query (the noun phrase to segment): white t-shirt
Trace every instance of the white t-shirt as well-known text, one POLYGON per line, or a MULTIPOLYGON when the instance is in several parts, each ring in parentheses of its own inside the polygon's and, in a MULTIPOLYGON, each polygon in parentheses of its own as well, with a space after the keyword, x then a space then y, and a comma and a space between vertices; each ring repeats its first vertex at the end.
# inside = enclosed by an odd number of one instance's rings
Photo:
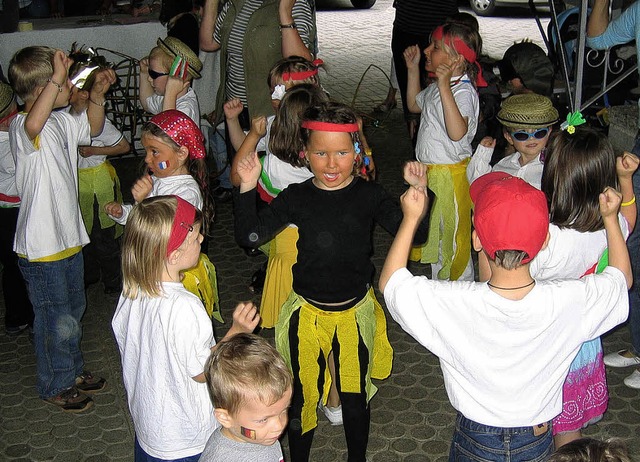
MULTIPOLYGON (((176 109, 184 113, 194 121, 200 127, 200 111, 197 97, 192 88, 189 88, 187 92, 182 96, 177 98, 176 103, 176 109)), ((148 97, 146 101, 149 111, 153 114, 157 114, 163 111, 163 104, 164 96, 155 94, 148 97)))
POLYGON ((192 378, 202 373, 212 347, 215 343, 211 322, 200 300, 185 289, 181 283, 162 283, 163 297, 143 297, 133 300, 121 296, 111 325, 121 354, 124 384, 137 438, 143 450, 151 456, 163 459, 178 459, 198 454, 202 452, 209 437, 218 425, 214 415, 206 384, 197 382, 192 378))
MULTIPOLYGON (((99 135, 91 138, 91 145, 98 147, 109 147, 117 145, 122 140, 123 136, 121 132, 113 125, 109 119, 105 118, 104 128, 99 135)), ((86 157, 79 156, 78 161, 78 167, 79 169, 96 167, 104 163, 107 158, 105 155, 95 155, 84 158, 86 157)))
MULTIPOLYGON (((203 200, 200 188, 195 179, 191 175, 185 174, 162 178, 157 178, 152 175, 153 184, 152 189, 147 197, 154 197, 164 195, 176 195, 188 202, 200 210, 202 210, 203 204, 203 200)), ((130 204, 122 204, 123 215, 119 218, 109 215, 116 222, 123 225, 127 222, 128 216, 134 206, 130 204)))
MULTIPOLYGON (((422 109, 420 127, 418 132, 416 148, 416 157, 418 161, 428 164, 452 164, 457 163, 471 156, 472 152, 471 143, 475 135, 479 110, 479 99, 477 91, 470 82, 468 76, 464 75, 458 83, 452 87, 453 95, 461 115, 468 118, 468 129, 466 134, 458 141, 451 140, 447 133, 440 94, 436 83, 431 84, 416 96, 416 103, 422 109)), ((455 83, 460 77, 452 77, 451 81, 455 83)))
POLYGON ((538 189, 541 189, 541 180, 544 164, 540 159, 540 155, 523 166, 520 163, 521 154, 518 152, 505 157, 495 164, 492 169, 490 162, 494 149, 480 145, 478 145, 474 154, 471 158, 467 170, 467 177, 470 184, 479 177, 490 172, 495 171, 505 172, 511 175, 522 179, 538 189))
MULTIPOLYGON (((576 279, 584 275, 586 271, 593 267, 599 260, 607 246, 606 232, 604 229, 593 232, 581 232, 566 228, 562 229, 550 223, 549 230, 550 238, 547 247, 541 250, 531 262, 530 269, 531 274, 534 278, 546 280, 557 279, 576 279)), ((619 214, 619 223, 625 240, 630 233, 628 223, 624 216, 619 214)))
POLYGON ((72 115, 63 111, 52 111, 41 132, 34 141, 30 140, 24 128, 27 113, 18 113, 10 125, 10 138, 11 148, 16 164, 16 188, 22 201, 19 213, 13 251, 31 260, 50 256, 71 248, 85 245, 90 242, 81 216, 78 200, 78 146, 90 144, 90 129, 86 111, 78 115, 72 115))
POLYGON ((4 131, 0 131, 0 207, 10 208, 19 206, 20 202, 15 182, 15 162, 11 152, 9 138, 9 133, 4 131))
POLYGON ((498 427, 520 427, 536 425, 552 419, 562 411, 562 386, 572 361, 583 343, 599 336, 626 320, 628 313, 628 296, 624 274, 615 268, 608 266, 602 274, 588 276, 580 280, 538 281, 534 287, 521 301, 507 300, 491 290, 486 283, 433 281, 421 276, 414 277, 406 268, 396 271, 391 277, 384 291, 385 300, 390 313, 406 332, 440 358, 446 390, 453 407, 468 418, 483 424, 498 427))

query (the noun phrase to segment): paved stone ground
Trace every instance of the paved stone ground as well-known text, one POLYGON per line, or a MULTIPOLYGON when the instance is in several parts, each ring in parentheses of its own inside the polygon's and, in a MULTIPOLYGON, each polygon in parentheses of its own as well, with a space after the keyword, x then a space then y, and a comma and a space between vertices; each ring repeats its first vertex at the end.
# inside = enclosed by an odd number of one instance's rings
MULTIPOLYGON (((95 396, 95 407, 84 415, 68 415, 39 400, 35 391, 35 365, 32 347, 26 335, 11 339, 0 332, 0 461, 100 462, 132 460, 133 432, 121 379, 119 357, 110 327, 110 321, 117 299, 102 293, 99 283, 88 289, 88 306, 84 321, 83 350, 87 368, 109 379, 108 390, 95 396)), ((378 382, 379 392, 372 401, 372 422, 368 455, 373 462, 416 461, 445 461, 453 428, 454 411, 447 399, 437 358, 417 344, 390 320, 389 337, 395 351, 393 374, 388 380, 378 382)), ((390 0, 379 0, 373 9, 366 11, 343 9, 319 12, 320 46, 329 71, 322 81, 334 98, 350 103, 363 72, 371 62, 387 71, 390 61, 389 43, 393 12, 390 0)), ((223 312, 228 320, 236 301, 253 298, 247 287, 251 274, 264 261, 263 257, 249 258, 233 242, 231 204, 219 204, 213 233, 208 252, 217 267, 223 312)), ((585 434, 600 438, 615 436, 627 439, 636 458, 640 458, 640 392, 626 388, 621 381, 631 370, 608 370, 610 400, 609 409, 602 422, 589 428, 585 434)), ((396 109, 376 127, 371 123, 375 118, 368 119, 367 133, 381 173, 380 180, 393 195, 402 193, 401 164, 412 156, 400 111, 396 109)), ((480 20, 487 51, 497 57, 518 37, 518 31, 538 31, 530 19, 493 18, 480 20), (501 31, 496 38, 485 31, 501 31)), ((332 427, 321 415, 311 457, 314 462, 347 460, 342 427, 332 427)), ((369 71, 355 100, 357 108, 366 111, 385 97, 387 85, 384 75, 377 71, 369 71)), ((376 230, 374 263, 379 270, 391 240, 382 230, 376 230)), ((605 351, 612 351, 629 343, 628 329, 622 328, 604 339, 605 351)), ((124 184, 134 176, 135 162, 121 161, 116 164, 124 184)), ((215 324, 216 337, 221 338, 227 326, 215 324)), ((419 274, 424 269, 416 265, 413 270, 419 274)), ((262 331, 266 337, 272 337, 273 331, 262 331)))

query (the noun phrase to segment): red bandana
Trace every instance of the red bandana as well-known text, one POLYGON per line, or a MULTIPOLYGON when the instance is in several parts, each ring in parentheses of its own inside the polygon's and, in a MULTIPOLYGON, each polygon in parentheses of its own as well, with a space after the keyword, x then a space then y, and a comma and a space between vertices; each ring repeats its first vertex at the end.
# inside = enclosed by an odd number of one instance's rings
POLYGON ((282 78, 284 82, 291 81, 301 81, 318 74, 318 67, 325 63, 320 59, 315 59, 312 63, 316 68, 311 70, 306 71, 294 72, 287 72, 282 74, 282 78))
POLYGON ((478 69, 478 74, 476 80, 477 87, 487 87, 488 85, 482 74, 482 69, 480 65, 477 61, 477 55, 463 40, 458 37, 452 37, 449 35, 443 38, 443 26, 439 26, 432 32, 432 41, 441 40, 447 45, 451 47, 467 61, 472 64, 476 65, 478 69))
POLYGON ((181 111, 175 110, 168 110, 151 117, 150 122, 159 127, 172 140, 179 146, 186 146, 189 151, 189 157, 193 159, 200 159, 205 157, 204 137, 199 128, 193 120, 181 111))
POLYGON ((348 123, 344 124, 336 123, 325 122, 315 121, 305 121, 302 123, 302 127, 311 130, 330 132, 342 132, 351 133, 359 131, 359 127, 357 123, 348 123))
POLYGON ((177 201, 177 207, 175 216, 173 222, 170 236, 167 247, 167 257, 174 251, 180 247, 185 240, 189 232, 193 230, 193 226, 196 214, 196 208, 191 204, 178 196, 174 196, 177 201))

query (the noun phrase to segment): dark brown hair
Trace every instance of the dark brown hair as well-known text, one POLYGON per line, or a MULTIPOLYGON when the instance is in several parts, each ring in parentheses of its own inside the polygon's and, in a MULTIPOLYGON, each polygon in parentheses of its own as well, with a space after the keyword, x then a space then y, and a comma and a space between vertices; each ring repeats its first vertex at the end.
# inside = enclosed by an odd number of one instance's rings
POLYGON ((581 232, 593 232, 604 228, 599 208, 599 195, 607 187, 617 188, 616 160, 612 145, 604 134, 584 125, 575 128, 575 133, 571 134, 564 130, 552 132, 545 156, 541 187, 547 198, 550 214, 550 222, 562 228, 569 228, 581 232))

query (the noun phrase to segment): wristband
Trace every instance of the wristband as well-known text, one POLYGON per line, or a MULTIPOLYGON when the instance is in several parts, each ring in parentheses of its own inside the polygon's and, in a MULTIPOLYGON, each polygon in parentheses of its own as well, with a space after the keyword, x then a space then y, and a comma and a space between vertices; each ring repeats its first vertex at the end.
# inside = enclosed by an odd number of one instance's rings
POLYGON ((52 84, 57 87, 58 91, 61 93, 63 91, 62 86, 53 80, 51 79, 53 78, 49 78, 48 77, 47 82, 52 84))
POLYGON ((106 105, 106 99, 101 103, 99 103, 90 98, 89 97, 89 101, 94 104, 98 106, 103 107, 106 105))
POLYGON ((628 202, 623 202, 620 204, 622 208, 623 207, 629 206, 633 205, 636 201, 636 196, 634 195, 631 200, 627 201, 628 202))
POLYGON ((297 26, 295 22, 293 22, 289 24, 280 24, 279 26, 280 30, 285 29, 297 29, 297 26))

